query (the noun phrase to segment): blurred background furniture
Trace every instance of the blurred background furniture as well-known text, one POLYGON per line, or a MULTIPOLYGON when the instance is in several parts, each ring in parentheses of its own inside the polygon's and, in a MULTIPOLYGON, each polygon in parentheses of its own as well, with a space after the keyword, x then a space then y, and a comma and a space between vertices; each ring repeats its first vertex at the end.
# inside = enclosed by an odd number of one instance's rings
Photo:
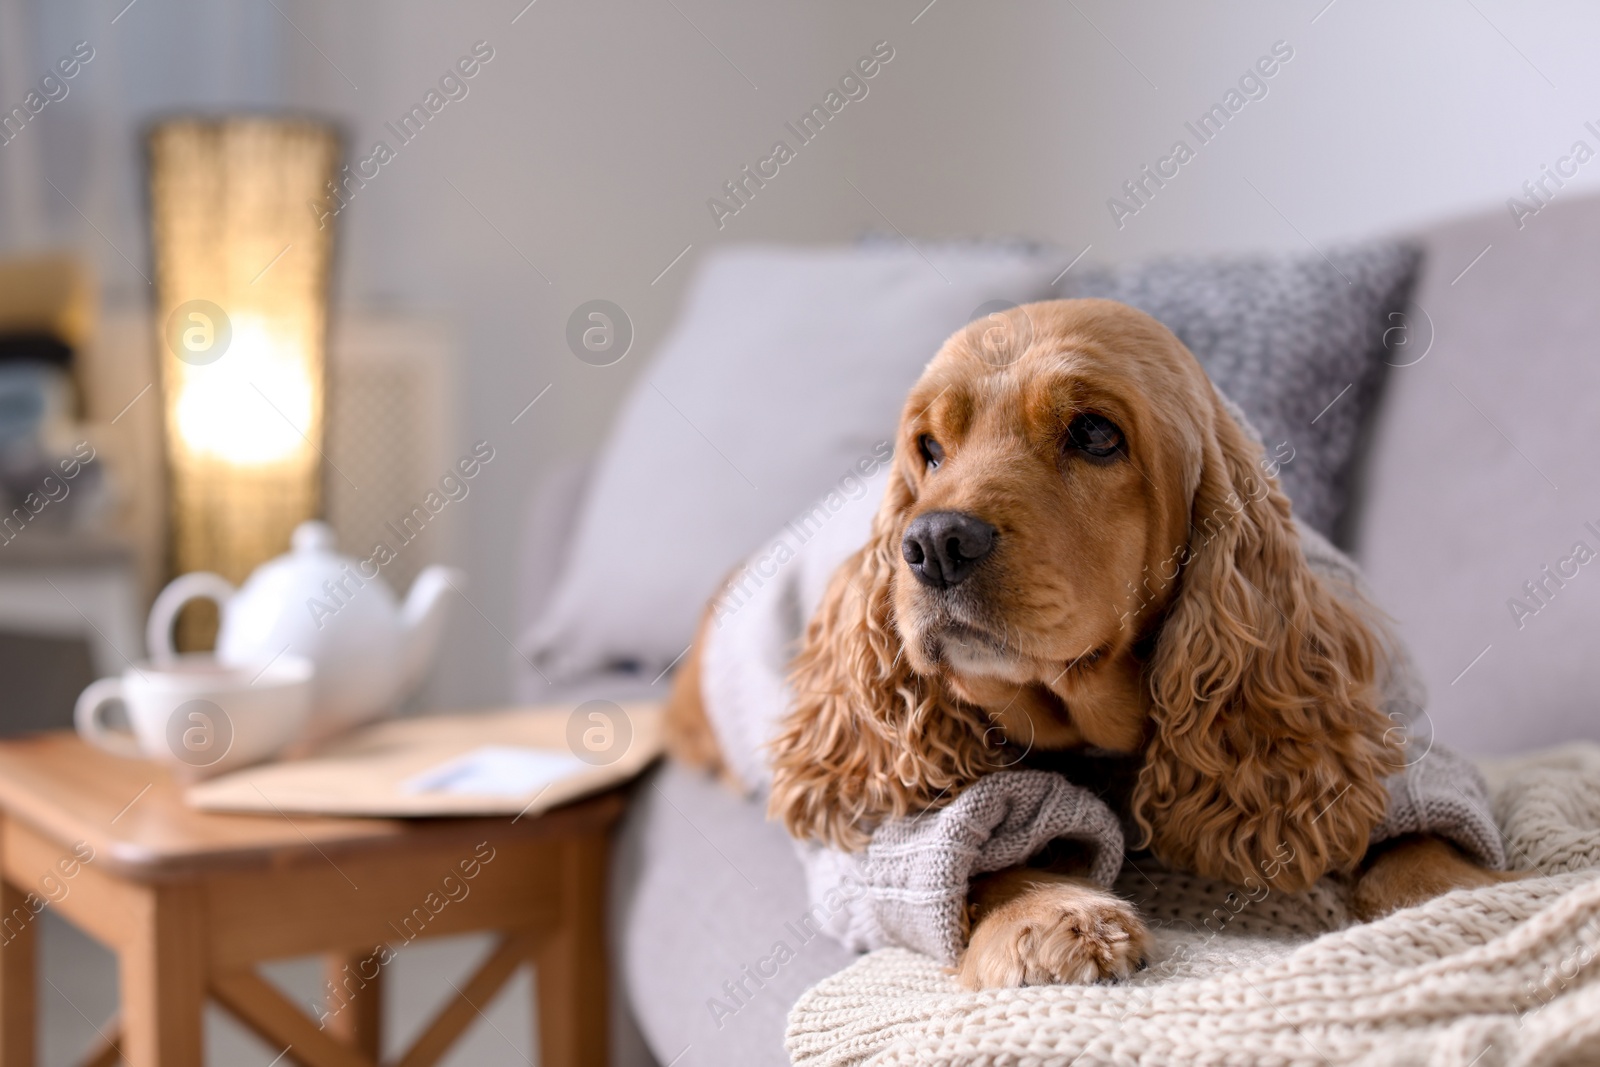
MULTIPOLYGON (((144 602, 131 545, 113 536, 89 534, 58 534, 53 537, 19 538, 0 552, 0 634, 35 637, 68 639, 86 646, 95 677, 120 673, 131 659, 142 657, 144 602)), ((61 693, 61 682, 71 685, 76 677, 62 678, 64 664, 18 663, 7 673, 10 684, 28 688, 5 697, 4 733, 62 725, 55 708, 70 707, 77 690, 61 693), (30 711, 40 718, 29 721, 30 711)))
MULTIPOLYGON (((84 416, 76 425, 107 470, 106 501, 89 530, 56 529, 47 536, 19 536, 0 546, 0 671, 9 683, 0 689, 0 736, 69 725, 75 696, 95 677, 118 672, 144 655, 143 628, 148 604, 167 576, 165 474, 150 313, 123 311, 101 316, 77 360, 84 416)), ((328 462, 349 477, 331 473, 325 486, 327 516, 341 544, 356 552, 383 538, 383 525, 405 516, 455 463, 454 383, 447 371, 455 349, 449 331, 437 318, 385 309, 354 309, 335 317, 328 349, 328 462)), ((421 568, 456 555, 460 525, 446 515, 383 570, 386 582, 407 589, 421 568)), ((414 700, 421 707, 434 703, 426 687, 414 700)))
POLYGON ((85 1062, 136 1067, 198 1067, 203 1061, 202 1006, 213 997, 280 1054, 316 1067, 435 1064, 521 965, 536 967, 540 1067, 602 1067, 607 1061, 604 902, 609 831, 624 805, 619 792, 604 793, 527 819, 473 818, 416 821, 201 814, 184 806, 178 785, 157 765, 105 755, 68 733, 0 743, 0 1067, 33 1067, 39 900, 117 952, 122 990, 121 1015, 98 1027, 102 1041, 85 1062), (492 930, 497 940, 481 962, 401 1054, 382 1057, 384 969, 416 939, 457 935, 492 930), (326 1026, 320 1026, 255 968, 264 961, 312 953, 327 956, 326 1026))
MULTIPOLYGON (((1358 429, 1365 446, 1352 461, 1344 538, 1415 656, 1431 694, 1427 715, 1415 728, 1470 754, 1503 755, 1569 739, 1600 739, 1600 663, 1590 647, 1600 628, 1600 571, 1585 565, 1556 585, 1541 568, 1571 554, 1576 540, 1599 552, 1600 482, 1600 428, 1592 409, 1600 388, 1600 308, 1588 294, 1600 272, 1600 198, 1576 198, 1546 207, 1535 225, 1520 231, 1502 209, 1416 231, 1425 261, 1408 310, 1373 326, 1383 385, 1358 429), (1508 609, 1515 597, 1536 609, 1532 617, 1508 609), (1545 584, 1541 600, 1530 599, 1529 582, 1545 584)), ((724 984, 764 957, 810 907, 800 866, 781 827, 766 822, 762 798, 739 799, 721 785, 668 764, 637 790, 618 845, 611 917, 621 986, 650 1053, 662 1065, 692 1048, 691 1062, 787 1063, 781 1041, 787 1008, 803 989, 847 963, 851 954, 825 937, 792 945, 797 955, 757 989, 731 993, 724 984), (731 1016, 707 1010, 711 997, 736 1010, 731 1016)), ((547 672, 558 663, 539 659, 538 636, 557 590, 600 463, 559 469, 531 505, 521 551, 525 652, 547 672)), ((751 391, 752 416, 721 423, 714 447, 740 464, 781 462, 762 451, 832 455, 835 417, 805 405, 798 420, 785 415, 782 389, 751 391), (775 425, 782 436, 761 443, 775 425)), ((550 684, 529 666, 519 669, 521 693, 564 699, 661 693, 666 681, 629 667, 625 649, 606 651, 619 668, 550 684)), ((833 380, 839 393, 904 393, 921 365, 884 356, 833 380)), ((689 644, 696 608, 738 556, 728 549, 698 571, 706 588, 639 651, 647 657, 689 644)), ((720 495, 709 503, 670 480, 656 494, 688 493, 684 514, 719 515, 747 486, 708 448, 703 469, 726 476, 694 492, 720 495)), ((648 377, 670 396, 674 377, 703 373, 694 363, 722 358, 703 337, 669 344, 648 377)), ((763 507, 798 514, 830 485, 758 478, 763 507)), ((797 356, 778 345, 744 347, 748 378, 781 377, 797 356)), ((639 610, 637 579, 588 608, 597 618, 639 610)), ((660 466, 662 456, 612 446, 607 461, 660 466)), ((626 441, 639 410, 626 407, 614 439, 626 441)), ((641 498, 640 527, 658 522, 657 501, 641 498)), ((716 322, 718 308, 692 306, 684 320, 716 322)), ((744 530, 747 553, 777 530, 744 530)), ((834 305, 839 316, 862 318, 865 309, 834 305)), ((881 436, 892 434, 895 413, 884 411, 881 436)), ((680 557, 675 582, 697 565, 680 557)), ((672 550, 694 552, 692 535, 672 550)), ((863 303, 880 295, 862 287, 863 303)))
MULTIPOLYGON (((394 540, 385 524, 398 523, 452 470, 460 453, 470 448, 455 419, 457 380, 450 370, 458 356, 452 333, 438 318, 397 309, 357 309, 343 310, 332 323, 329 349, 326 452, 330 469, 324 483, 325 517, 345 550, 364 557, 376 542, 394 540)), ((424 567, 458 556, 457 526, 446 517, 383 568, 385 581, 396 591, 407 590, 424 567)))
MULTIPOLYGON (((115 367, 103 379, 96 369, 115 364, 98 340, 109 333, 96 313, 96 295, 90 271, 76 258, 62 253, 39 253, 0 262, 0 668, 8 684, 0 688, 0 734, 64 725, 75 695, 94 675, 118 672, 142 651, 142 620, 147 585, 159 547, 148 537, 142 551, 136 533, 140 508, 128 500, 123 479, 149 470, 134 450, 119 448, 137 416, 119 428, 101 383, 117 394, 130 367, 115 367)), ((115 402, 122 407, 137 388, 115 402)))

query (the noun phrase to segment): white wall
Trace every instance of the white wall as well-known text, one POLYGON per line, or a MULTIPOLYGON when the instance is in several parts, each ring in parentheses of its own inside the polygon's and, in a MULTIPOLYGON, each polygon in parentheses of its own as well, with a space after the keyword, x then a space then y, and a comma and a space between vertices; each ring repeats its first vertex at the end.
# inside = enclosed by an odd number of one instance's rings
MULTIPOLYGON (((1049 236, 1073 247, 1093 242, 1093 256, 1120 260, 1179 250, 1254 247, 1297 248, 1402 227, 1426 219, 1497 205, 1570 145, 1586 119, 1600 119, 1600 72, 1583 45, 1600 29, 1600 12, 1573 4, 1513 4, 1481 0, 1391 5, 1338 0, 1315 18, 1327 1, 1215 5, 1074 3, 977 8, 941 0, 912 28, 886 15, 871 19, 872 31, 902 38, 904 61, 875 107, 863 109, 858 161, 907 233, 1016 232, 1049 236), (1296 54, 1267 84, 1268 96, 1245 106, 1228 127, 1119 231, 1104 202, 1142 166, 1165 154, 1191 121, 1215 101, 1277 40, 1289 42, 1296 54)), ((1582 172, 1578 185, 1600 185, 1599 163, 1582 172)))
MULTIPOLYGON (((437 692, 454 703, 487 703, 505 695, 513 601, 514 529, 529 485, 552 457, 594 449, 619 398, 664 330, 696 258, 719 240, 842 241, 890 223, 913 238, 1008 234, 1046 239, 1108 261, 1182 250, 1323 245, 1462 211, 1499 208, 1600 116, 1600 70, 1586 51, 1600 29, 1600 11, 1575 3, 1444 0, 1400 6, 1357 0, 1228 4, 1068 2, 979 4, 958 0, 787 4, 773 0, 539 0, 512 22, 525 0, 414 2, 278 0, 284 14, 241 0, 197 24, 192 4, 143 0, 103 32, 115 61, 88 70, 79 102, 111 117, 99 137, 121 137, 139 108, 93 96, 94 78, 117 76, 163 106, 228 99, 277 101, 342 117, 363 150, 479 38, 494 46, 495 58, 345 211, 339 295, 350 302, 397 304, 449 316, 460 335, 463 443, 488 437, 504 457, 470 499, 456 542, 479 610, 461 612, 437 692), (878 40, 889 40, 896 56, 816 142, 719 232, 704 204, 878 40), (1120 230, 1105 204, 1280 39, 1295 55, 1209 145, 1120 230), (579 363, 562 341, 566 314, 593 296, 621 303, 638 328, 633 354, 609 369, 579 363), (513 428, 511 416, 549 383, 552 391, 513 428), (692 251, 653 286, 651 281, 688 244, 692 251), (185 66, 182 43, 202 50, 204 61, 185 66)), ((113 287, 135 294, 143 287, 93 233, 57 204, 50 225, 93 251, 113 287)), ((17 50, 0 45, 0 86, 15 96, 17 50)), ((0 185, 26 180, 8 148, 0 149, 0 185)), ((1600 185, 1598 161, 1558 195, 1600 185)), ((105 198, 108 217, 137 201, 131 189, 105 198)), ((15 210, 0 240, 20 241, 15 210)), ((136 219, 115 223, 138 246, 136 219)), ((64 4, 104 22, 104 9, 64 4)))

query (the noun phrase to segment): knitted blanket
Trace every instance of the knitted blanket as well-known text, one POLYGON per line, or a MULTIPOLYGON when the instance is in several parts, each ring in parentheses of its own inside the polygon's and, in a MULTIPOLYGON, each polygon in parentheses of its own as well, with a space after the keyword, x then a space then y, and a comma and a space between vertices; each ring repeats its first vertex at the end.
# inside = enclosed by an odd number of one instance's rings
POLYGON ((1327 878, 1302 894, 1246 893, 1206 879, 1127 863, 1114 886, 1149 919, 1156 942, 1149 968, 1125 983, 966 992, 936 960, 899 948, 880 949, 809 990, 790 1011, 788 1051, 799 1067, 841 1067, 937 1064, 941 1067, 1166 1064, 1392 1065, 1422 1063, 1445 1067, 1600 1063, 1600 748, 1582 743, 1489 775, 1510 866, 1539 873, 1522 881, 1454 892, 1370 924, 1352 924, 1341 885, 1327 878))

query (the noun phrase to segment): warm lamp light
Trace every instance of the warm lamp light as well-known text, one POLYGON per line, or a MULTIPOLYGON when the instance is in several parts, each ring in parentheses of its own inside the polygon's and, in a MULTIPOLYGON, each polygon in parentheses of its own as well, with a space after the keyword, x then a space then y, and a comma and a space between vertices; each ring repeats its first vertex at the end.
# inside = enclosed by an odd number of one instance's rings
POLYGON ((337 169, 338 137, 330 128, 311 121, 260 117, 170 120, 154 128, 148 138, 150 204, 157 320, 171 485, 172 561, 177 571, 213 570, 237 582, 260 562, 287 549, 293 527, 320 509, 324 397, 324 351, 332 232, 307 205, 323 196, 337 169))
POLYGON ((299 466, 314 461, 307 438, 298 429, 316 424, 318 385, 302 347, 277 339, 262 320, 234 318, 230 360, 201 373, 186 373, 184 385, 177 398, 174 412, 176 433, 187 453, 237 467, 299 466))

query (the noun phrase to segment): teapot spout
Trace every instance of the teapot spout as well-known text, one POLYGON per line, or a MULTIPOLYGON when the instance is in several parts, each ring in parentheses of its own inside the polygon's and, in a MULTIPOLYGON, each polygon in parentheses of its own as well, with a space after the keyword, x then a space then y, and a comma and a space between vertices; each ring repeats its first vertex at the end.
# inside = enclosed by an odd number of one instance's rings
POLYGON ((401 615, 405 643, 404 676, 401 697, 408 695, 422 680, 432 665, 442 634, 446 611, 446 594, 457 590, 466 580, 465 574, 456 568, 435 565, 427 567, 417 576, 403 604, 401 615))

